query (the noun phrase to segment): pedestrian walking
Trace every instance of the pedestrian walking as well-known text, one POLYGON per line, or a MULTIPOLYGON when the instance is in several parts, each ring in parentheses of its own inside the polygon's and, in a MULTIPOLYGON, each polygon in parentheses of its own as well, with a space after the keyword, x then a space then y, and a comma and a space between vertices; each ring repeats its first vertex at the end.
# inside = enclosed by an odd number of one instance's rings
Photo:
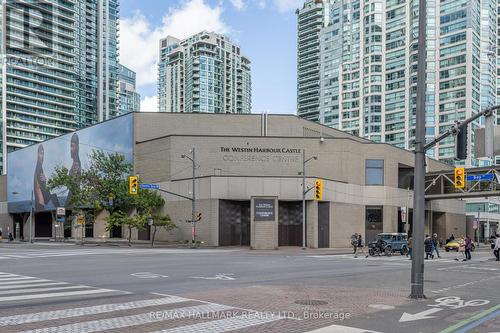
POLYGON ((357 252, 360 251, 364 254, 366 258, 368 258, 368 254, 366 252, 364 248, 364 244, 363 241, 362 236, 360 233, 358 236, 358 241, 356 245, 356 252, 354 257, 357 258, 357 252))
POLYGON ((434 232, 432 239, 434 249, 433 250, 433 255, 435 251, 438 258, 442 258, 440 257, 439 248, 439 244, 438 235, 435 233, 434 232))
POLYGON ((496 234, 496 237, 494 249, 494 254, 496 258, 496 261, 500 261, 500 235, 498 234, 496 234))
POLYGON ((412 251, 413 239, 411 236, 408 240, 408 248, 407 257, 408 255, 411 261, 412 258, 412 251))
POLYGON ((430 256, 431 258, 432 260, 433 258, 433 253, 432 255, 433 249, 433 243, 431 237, 428 235, 425 236, 424 244, 426 255, 425 259, 429 259, 430 256))
POLYGON ((457 261, 464 260, 465 262, 465 242, 463 238, 459 238, 457 241, 458 245, 459 243, 459 248, 457 253, 457 257, 454 259, 457 261))
POLYGON ((464 242, 465 244, 465 261, 470 260, 471 260, 472 242, 471 238, 467 235, 465 238, 464 242))
POLYGON ((357 250, 358 238, 358 233, 356 233, 351 236, 351 244, 353 247, 353 254, 356 254, 357 250))

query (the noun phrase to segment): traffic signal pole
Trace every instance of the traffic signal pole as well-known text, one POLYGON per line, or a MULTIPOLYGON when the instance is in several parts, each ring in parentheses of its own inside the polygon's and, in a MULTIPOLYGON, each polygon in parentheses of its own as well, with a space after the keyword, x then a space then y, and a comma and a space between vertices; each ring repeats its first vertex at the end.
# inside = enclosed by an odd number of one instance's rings
POLYGON ((419 17, 418 48, 417 79, 416 131, 415 138, 415 156, 414 189, 413 226, 413 249, 411 273, 411 291, 410 298, 418 299, 425 298, 424 291, 424 242, 425 220, 425 152, 436 144, 450 135, 456 134, 470 123, 482 116, 490 117, 494 110, 500 109, 500 104, 486 109, 465 120, 454 125, 450 129, 427 144, 425 141, 425 112, 426 88, 426 0, 419 0, 419 17))
POLYGON ((413 248, 411 274, 411 291, 410 298, 418 299, 425 298, 423 285, 424 279, 424 240, 425 218, 425 151, 424 147, 425 143, 425 111, 426 87, 426 0, 419 0, 419 16, 417 78, 416 124, 415 143, 415 160, 414 183, 413 237, 413 248))

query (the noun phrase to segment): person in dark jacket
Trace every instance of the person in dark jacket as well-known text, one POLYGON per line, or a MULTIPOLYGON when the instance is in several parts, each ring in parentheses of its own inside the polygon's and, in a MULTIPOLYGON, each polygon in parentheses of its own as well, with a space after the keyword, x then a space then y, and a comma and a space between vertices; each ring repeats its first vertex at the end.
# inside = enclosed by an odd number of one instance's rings
POLYGON ((465 238, 465 260, 463 261, 471 260, 472 242, 471 238, 467 235, 465 238))
POLYGON ((432 255, 433 249, 433 243, 431 237, 428 236, 430 235, 426 235, 424 242, 425 249, 426 255, 425 259, 429 259, 430 256, 433 260, 433 253, 432 255))

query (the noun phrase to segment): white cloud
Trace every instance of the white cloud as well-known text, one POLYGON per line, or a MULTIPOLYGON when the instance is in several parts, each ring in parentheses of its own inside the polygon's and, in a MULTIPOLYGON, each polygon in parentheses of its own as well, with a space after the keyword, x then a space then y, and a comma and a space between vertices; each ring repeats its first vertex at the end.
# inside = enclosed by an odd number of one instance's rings
MULTIPOLYGON (((227 34, 230 30, 222 20, 221 16, 222 12, 222 3, 212 7, 203 0, 190 0, 177 7, 172 7, 162 19, 162 23, 158 26, 151 26, 147 18, 138 11, 133 17, 125 17, 120 19, 120 62, 133 70, 137 73, 137 83, 139 87, 157 82, 157 65, 159 54, 159 40, 169 35, 182 39, 204 30, 227 34)), ((244 0, 233 0, 242 4, 244 0)))
POLYGON ((258 0, 258 6, 262 9, 264 9, 266 6, 267 5, 266 0, 258 0))
POLYGON ((293 11, 302 6, 304 2, 303 0, 275 0, 275 3, 279 11, 282 12, 293 11))
POLYGON ((231 3, 236 9, 241 10, 244 8, 245 4, 243 0, 230 0, 231 3))
POLYGON ((158 97, 159 96, 156 95, 152 96, 147 96, 143 99, 141 101, 140 111, 143 112, 158 112, 158 97))

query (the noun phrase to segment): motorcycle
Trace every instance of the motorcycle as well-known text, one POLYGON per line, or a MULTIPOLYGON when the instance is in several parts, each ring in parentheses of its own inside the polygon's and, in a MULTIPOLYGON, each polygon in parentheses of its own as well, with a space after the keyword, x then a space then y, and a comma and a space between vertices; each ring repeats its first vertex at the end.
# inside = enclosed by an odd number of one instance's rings
POLYGON ((369 249, 368 251, 370 256, 379 256, 381 255, 392 256, 392 250, 390 246, 384 241, 379 239, 379 240, 370 243, 369 245, 369 249))

